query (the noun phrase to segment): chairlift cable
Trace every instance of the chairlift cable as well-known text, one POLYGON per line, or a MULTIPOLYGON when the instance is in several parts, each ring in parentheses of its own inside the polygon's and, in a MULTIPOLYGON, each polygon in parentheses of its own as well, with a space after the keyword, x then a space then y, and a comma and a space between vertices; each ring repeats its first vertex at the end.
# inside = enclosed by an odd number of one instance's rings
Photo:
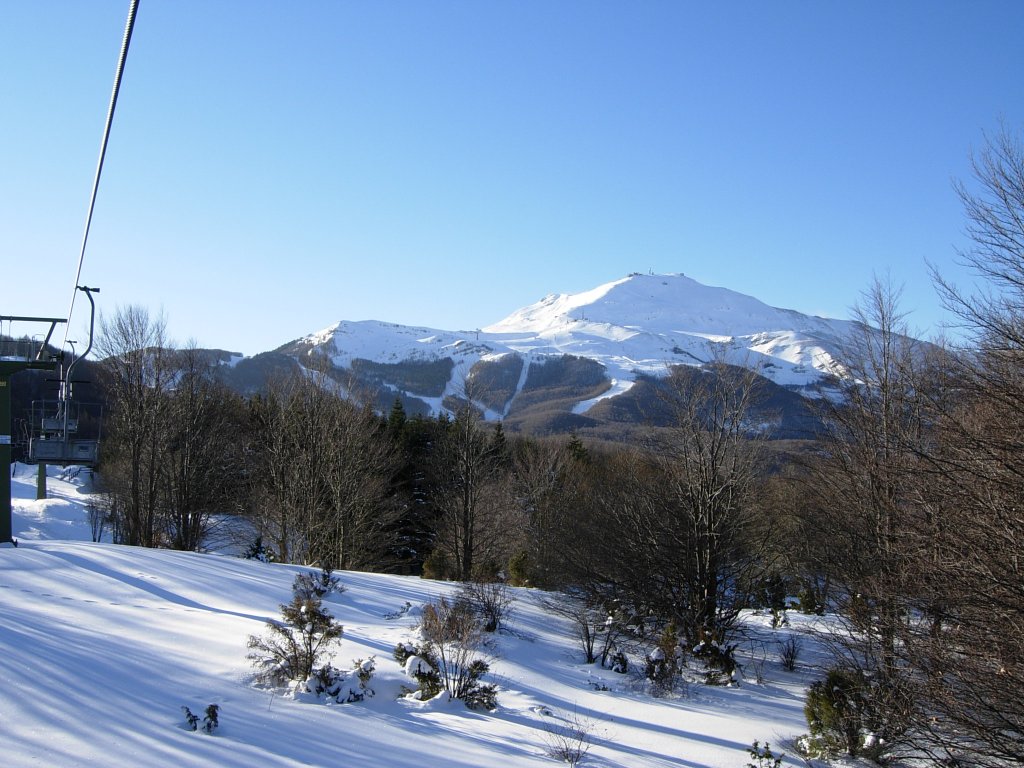
POLYGON ((73 312, 83 266, 86 248, 105 156, 113 118, 137 12, 139 0, 131 0, 118 62, 104 130, 85 225, 75 279, 72 289, 72 294, 65 327, 65 333, 61 348, 61 352, 66 345, 71 326, 70 320, 73 312))

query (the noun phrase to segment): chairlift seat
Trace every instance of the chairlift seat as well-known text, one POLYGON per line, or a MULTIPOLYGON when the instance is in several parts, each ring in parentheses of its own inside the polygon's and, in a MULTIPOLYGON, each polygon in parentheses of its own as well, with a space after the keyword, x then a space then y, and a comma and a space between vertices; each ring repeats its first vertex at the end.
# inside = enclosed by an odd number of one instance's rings
MULTIPOLYGON (((61 417, 45 417, 41 419, 41 428, 43 432, 63 432, 65 429, 65 420, 61 417)), ((73 433, 78 431, 78 418, 69 418, 66 422, 66 428, 68 433, 73 433)))
POLYGON ((58 438, 33 438, 30 443, 29 457, 31 462, 66 465, 77 464, 91 466, 96 465, 98 454, 98 440, 66 440, 58 438))

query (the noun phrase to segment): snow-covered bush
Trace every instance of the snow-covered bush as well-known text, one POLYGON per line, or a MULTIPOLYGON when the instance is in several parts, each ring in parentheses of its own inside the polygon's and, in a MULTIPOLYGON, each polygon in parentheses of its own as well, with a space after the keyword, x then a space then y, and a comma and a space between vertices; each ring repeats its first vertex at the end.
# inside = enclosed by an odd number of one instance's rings
POLYGON ((748 750, 752 761, 747 764, 747 768, 781 768, 782 763, 785 755, 775 755, 772 751, 768 742, 761 746, 759 741, 755 740, 752 745, 748 750))
POLYGON ((736 644, 731 644, 723 646, 713 641, 701 642, 693 651, 694 657, 699 659, 705 664, 704 682, 709 685, 730 685, 736 682, 736 673, 738 665, 735 656, 736 644))
POLYGON ((210 735, 219 725, 219 705, 212 703, 205 710, 203 723, 203 730, 210 735))
POLYGON ((376 669, 376 660, 373 655, 365 659, 354 659, 351 671, 359 682, 355 687, 347 683, 349 679, 348 674, 328 664, 315 668, 307 679, 296 683, 293 690, 300 695, 310 694, 314 697, 336 703, 349 703, 358 702, 375 695, 375 690, 369 686, 376 669))
POLYGON ((254 541, 249 546, 243 555, 244 559, 252 559, 267 563, 276 562, 276 556, 272 548, 265 544, 262 536, 258 535, 254 541))
POLYGON ((410 643, 398 642, 393 651, 393 658, 400 664, 404 666, 409 658, 416 655, 418 649, 410 643))
POLYGON ((494 709, 497 705, 495 685, 482 683, 482 678, 490 670, 487 662, 477 656, 482 645, 482 630, 472 606, 464 600, 449 601, 443 597, 424 607, 422 621, 419 628, 422 641, 415 654, 406 658, 406 668, 419 684, 419 698, 427 700, 443 690, 452 699, 461 699, 470 708, 494 709))
POLYGON ((444 687, 437 669, 438 664, 436 659, 426 650, 415 649, 405 656, 404 667, 406 674, 417 682, 417 689, 414 693, 414 698, 425 701, 433 698, 443 691, 444 687))
POLYGON ((624 652, 620 650, 616 650, 610 657, 610 670, 619 674, 626 674, 629 670, 629 664, 628 659, 624 652))
POLYGON ((345 674, 329 663, 312 669, 310 676, 300 688, 308 693, 329 698, 336 699, 340 696, 345 678, 345 674))
POLYGON ((669 623, 662 632, 657 645, 645 658, 644 676, 650 682, 652 695, 661 696, 667 695, 675 691, 680 671, 678 634, 674 623, 669 623))
POLYGON ((774 629, 789 625, 789 620, 784 608, 781 609, 774 607, 771 610, 771 628, 774 629))
POLYGON ((318 573, 303 573, 296 576, 293 586, 293 592, 305 598, 315 597, 322 599, 332 594, 342 594, 346 589, 338 577, 334 575, 332 568, 324 568, 318 573))
POLYGON ((290 603, 280 605, 283 622, 271 620, 266 623, 267 633, 263 636, 251 635, 248 641, 249 659, 256 670, 256 679, 264 684, 281 685, 289 681, 304 681, 310 678, 321 659, 332 651, 343 635, 343 628, 322 605, 322 600, 315 589, 309 589, 313 578, 306 574, 299 574, 293 584, 293 597, 290 603))
POLYGON ((372 655, 365 659, 357 659, 353 661, 353 671, 358 681, 358 690, 350 689, 347 702, 361 701, 367 697, 371 697, 375 695, 375 691, 370 687, 370 683, 376 670, 376 657, 372 655))
MULTIPOLYGON (((212 703, 205 708, 202 730, 206 733, 211 734, 219 725, 219 705, 212 703)), ((192 731, 197 731, 199 726, 199 716, 193 713, 188 706, 182 706, 181 708, 185 716, 186 722, 186 726, 192 731)))
POLYGON ((645 667, 644 674, 646 679, 651 682, 656 694, 667 691, 671 685, 671 681, 676 672, 672 663, 660 648, 655 648, 645 658, 645 667))
POLYGON ((384 617, 386 620, 393 621, 401 618, 407 615, 413 607, 411 602, 405 601, 402 607, 394 611, 387 613, 384 617))

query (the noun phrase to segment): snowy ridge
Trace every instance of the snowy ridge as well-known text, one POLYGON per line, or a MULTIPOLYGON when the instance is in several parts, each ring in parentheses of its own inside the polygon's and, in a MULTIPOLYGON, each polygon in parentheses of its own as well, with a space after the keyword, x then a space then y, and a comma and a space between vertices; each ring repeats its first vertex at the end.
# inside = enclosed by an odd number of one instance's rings
MULTIPOLYGON (((684 275, 631 275, 579 294, 552 294, 480 330, 455 332, 376 321, 340 322, 301 340, 302 345, 327 353, 336 366, 347 368, 357 359, 389 364, 450 358, 454 365, 448 386, 442 397, 425 398, 422 393, 402 392, 425 400, 438 413, 445 396, 458 394, 476 362, 514 353, 524 359, 524 377, 530 361, 552 356, 572 355, 600 362, 613 385, 605 394, 576 404, 573 413, 584 413, 598 401, 628 392, 639 374, 663 376, 672 365, 700 365, 714 359, 752 368, 781 386, 802 388, 845 373, 837 361, 839 349, 854 327, 850 322, 805 315, 795 311, 772 307, 752 297, 723 288, 705 286, 684 275)), ((491 411, 487 418, 501 418, 503 414, 491 411)), ((517 392, 526 383, 522 377, 517 392)))

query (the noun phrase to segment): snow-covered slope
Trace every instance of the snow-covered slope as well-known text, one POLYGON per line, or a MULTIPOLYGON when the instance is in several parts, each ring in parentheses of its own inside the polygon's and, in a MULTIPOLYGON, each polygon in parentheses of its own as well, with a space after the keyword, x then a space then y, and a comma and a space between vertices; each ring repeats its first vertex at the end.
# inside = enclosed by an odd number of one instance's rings
MULTIPOLYGON (((515 354, 524 360, 521 388, 530 364, 556 356, 571 355, 595 361, 603 367, 610 386, 603 393, 576 403, 572 411, 583 414, 601 400, 628 392, 639 374, 663 376, 671 365, 699 365, 713 359, 753 368, 780 386, 801 389, 844 374, 838 360, 840 347, 853 328, 850 322, 803 315, 799 312, 771 307, 754 298, 726 289, 706 286, 681 274, 663 275, 634 274, 582 293, 551 295, 475 332, 456 332, 404 326, 375 321, 342 322, 300 340, 292 349, 308 353, 326 353, 336 366, 347 368, 360 359, 394 366, 409 361, 453 360, 452 370, 445 391, 427 394, 394 386, 395 394, 421 398, 437 412, 447 395, 459 395, 475 364, 515 354)), ((498 418, 504 414, 491 409, 487 415, 498 418)))
POLYGON ((698 364, 720 354, 732 363, 760 368, 770 378, 784 385, 805 385, 820 378, 822 374, 841 374, 835 359, 840 341, 852 329, 848 322, 807 316, 798 312, 771 307, 754 298, 727 289, 705 286, 684 275, 632 275, 583 293, 551 295, 484 329, 492 338, 518 350, 549 346, 561 352, 597 359, 625 378, 634 370, 659 376, 669 363, 698 364))
MULTIPOLYGON (((768 616, 748 615, 749 639, 739 651, 750 673, 737 688, 712 688, 694 683, 686 694, 653 699, 637 675, 622 675, 583 663, 566 620, 547 611, 538 592, 518 589, 508 632, 498 633, 491 648, 493 680, 499 687, 497 712, 473 712, 445 698, 424 702, 399 697, 402 685, 413 685, 390 655, 395 644, 410 638, 418 606, 454 590, 456 585, 405 577, 360 573, 341 574, 347 592, 329 597, 328 608, 346 629, 334 663, 348 669, 352 660, 376 655, 375 697, 355 704, 329 705, 253 686, 245 642, 290 598, 291 581, 300 568, 225 557, 90 543, 86 509, 90 497, 75 483, 50 478, 51 502, 34 502, 34 471, 19 466, 13 482, 17 548, 0 547, 0 715, 4 729, 3 766, 103 766, 107 768, 162 766, 351 766, 385 768, 556 766, 547 753, 551 736, 577 717, 589 722, 594 744, 583 765, 649 768, 746 765, 751 742, 770 740, 775 751, 806 728, 802 715, 803 689, 818 673, 803 662, 812 659, 808 637, 798 673, 785 672, 778 663, 777 643, 800 631, 799 626, 770 630, 768 616), (212 735, 186 730, 181 706, 201 714, 211 702, 220 705, 220 728, 212 735), (754 683, 755 663, 764 665, 764 682, 754 683)), ((787 757, 786 766, 802 765, 787 757)))

